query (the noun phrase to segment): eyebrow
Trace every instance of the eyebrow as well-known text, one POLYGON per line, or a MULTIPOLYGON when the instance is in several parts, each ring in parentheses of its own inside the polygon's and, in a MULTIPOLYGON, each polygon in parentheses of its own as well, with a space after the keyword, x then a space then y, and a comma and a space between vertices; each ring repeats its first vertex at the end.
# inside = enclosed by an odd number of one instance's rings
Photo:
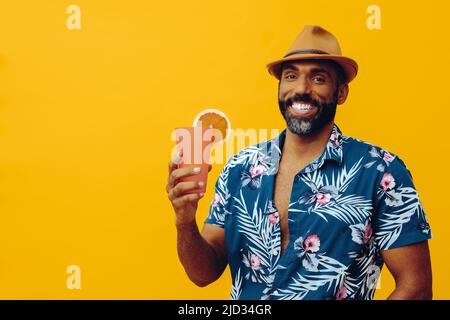
MULTIPOLYGON (((310 70, 311 73, 324 73, 328 75, 329 76, 331 76, 330 72, 324 68, 320 67, 315 67, 310 70)), ((290 69, 289 70, 299 71, 298 67, 292 64, 287 64, 283 69, 284 70, 282 71, 290 69)))

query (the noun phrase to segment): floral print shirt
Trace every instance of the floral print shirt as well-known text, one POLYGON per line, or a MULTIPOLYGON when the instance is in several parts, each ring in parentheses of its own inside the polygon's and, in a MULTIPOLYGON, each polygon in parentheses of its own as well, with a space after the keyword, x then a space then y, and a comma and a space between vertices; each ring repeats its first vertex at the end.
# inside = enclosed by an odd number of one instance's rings
POLYGON ((432 237, 429 225, 408 169, 399 157, 374 145, 343 135, 335 124, 328 142, 322 154, 296 174, 293 182, 288 211, 289 242, 285 252, 281 256, 281 239, 280 218, 273 200, 274 183, 286 134, 286 128, 277 138, 245 148, 230 158, 222 170, 215 185, 215 193, 205 222, 225 228, 225 237, 228 261, 232 276, 231 299, 372 299, 383 263, 381 251, 424 241, 432 237))

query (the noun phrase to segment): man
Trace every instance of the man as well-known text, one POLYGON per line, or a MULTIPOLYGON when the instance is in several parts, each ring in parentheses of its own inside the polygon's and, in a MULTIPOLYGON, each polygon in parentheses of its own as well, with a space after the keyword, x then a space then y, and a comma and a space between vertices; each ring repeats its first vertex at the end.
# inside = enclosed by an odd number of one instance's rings
POLYGON ((283 59, 268 64, 269 72, 279 80, 278 95, 279 107, 288 127, 276 138, 244 149, 228 160, 217 181, 209 214, 200 233, 195 220, 197 204, 203 194, 182 195, 185 191, 198 187, 194 182, 177 182, 180 177, 197 173, 188 169, 177 169, 176 162, 169 162, 169 176, 166 188, 176 214, 179 258, 191 280, 200 287, 216 281, 229 263, 233 281, 231 299, 372 299, 382 266, 386 264, 396 281, 396 287, 388 299, 431 299, 432 295, 430 258, 427 240, 431 238, 431 231, 408 169, 399 157, 381 148, 344 135, 334 123, 336 106, 345 103, 349 90, 348 83, 356 77, 358 67, 355 61, 342 55, 338 42, 332 34, 318 26, 305 26, 283 59))

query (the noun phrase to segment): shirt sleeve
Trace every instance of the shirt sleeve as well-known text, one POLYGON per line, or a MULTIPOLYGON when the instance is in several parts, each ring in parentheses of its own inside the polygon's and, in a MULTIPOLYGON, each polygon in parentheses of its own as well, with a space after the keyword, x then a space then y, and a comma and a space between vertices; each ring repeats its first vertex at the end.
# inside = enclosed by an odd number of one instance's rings
POLYGON ((374 232, 375 240, 380 251, 409 245, 427 240, 432 237, 431 231, 424 210, 413 182, 411 174, 402 160, 395 156, 390 162, 386 162, 386 166, 378 179, 376 205, 376 210, 374 220, 374 232))
POLYGON ((228 178, 230 171, 230 161, 228 161, 222 170, 219 176, 216 181, 215 186, 215 190, 213 198, 210 205, 209 214, 203 223, 213 224, 218 226, 224 228, 225 222, 225 217, 227 212, 227 208, 230 196, 228 188, 228 178))

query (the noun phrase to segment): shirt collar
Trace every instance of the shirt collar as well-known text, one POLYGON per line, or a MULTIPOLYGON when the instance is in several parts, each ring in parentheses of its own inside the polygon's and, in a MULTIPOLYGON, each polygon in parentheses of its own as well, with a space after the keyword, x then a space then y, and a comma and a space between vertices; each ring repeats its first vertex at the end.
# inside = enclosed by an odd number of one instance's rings
MULTIPOLYGON (((341 131, 336 124, 334 124, 328 141, 323 153, 306 167, 304 169, 305 172, 311 172, 319 168, 324 164, 326 160, 334 161, 340 165, 342 164, 343 158, 343 150, 342 145, 344 137, 341 131)), ((278 163, 281 158, 281 154, 283 147, 286 135, 286 128, 276 138, 272 140, 272 156, 278 157, 278 163)))

